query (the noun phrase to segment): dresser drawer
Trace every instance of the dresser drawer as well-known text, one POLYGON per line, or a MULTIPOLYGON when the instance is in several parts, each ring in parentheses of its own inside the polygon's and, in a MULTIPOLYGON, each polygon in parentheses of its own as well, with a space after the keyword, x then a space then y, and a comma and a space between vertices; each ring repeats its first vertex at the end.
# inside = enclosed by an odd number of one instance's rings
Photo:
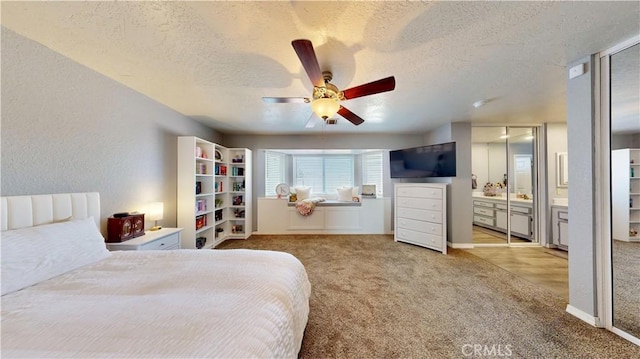
POLYGON ((170 235, 166 236, 145 244, 139 249, 143 250, 163 250, 178 249, 180 246, 180 233, 175 233, 170 235))
POLYGON ((442 231, 443 229, 441 224, 422 221, 403 218, 398 218, 397 225, 399 229, 408 229, 413 231, 426 233, 439 236, 442 235, 442 231))
POLYGON ((511 205, 511 210, 512 212, 523 213, 527 214, 530 213, 531 209, 532 208, 527 207, 523 207, 511 205))
POLYGON ((494 215, 494 211, 495 210, 486 208, 478 207, 474 207, 474 213, 477 214, 493 217, 494 215))
POLYGON ((480 201, 473 201, 473 205, 476 206, 480 206, 485 207, 492 208, 494 207, 494 203, 490 202, 480 201))
POLYGON ((432 210, 442 210, 442 200, 436 199, 413 198, 403 197, 397 197, 397 206, 398 208, 402 207, 409 208, 425 209, 432 210))
POLYGON ((439 223, 443 223, 443 213, 440 211, 436 211, 420 209, 408 208, 401 207, 396 209, 398 218, 404 218, 439 223))
POLYGON ((409 197, 440 199, 443 199, 442 193, 442 189, 438 188, 416 187, 399 187, 397 190, 397 196, 409 197))
POLYGON ((568 220, 568 212, 557 212, 557 215, 558 219, 564 220, 568 220))
MULTIPOLYGON (((512 203, 511 208, 512 213, 513 212, 524 213, 529 213, 531 210, 531 208, 514 205, 512 203)), ((495 208, 496 207, 498 209, 507 210, 507 204, 496 204, 495 208)))
POLYGON ((396 238, 400 241, 404 241, 420 245, 426 246, 433 249, 442 249, 443 237, 414 231, 409 229, 399 228, 401 229, 396 229, 396 238))
POLYGON ((494 219, 480 216, 474 215, 474 222, 479 223, 486 224, 484 225, 494 226, 494 219))

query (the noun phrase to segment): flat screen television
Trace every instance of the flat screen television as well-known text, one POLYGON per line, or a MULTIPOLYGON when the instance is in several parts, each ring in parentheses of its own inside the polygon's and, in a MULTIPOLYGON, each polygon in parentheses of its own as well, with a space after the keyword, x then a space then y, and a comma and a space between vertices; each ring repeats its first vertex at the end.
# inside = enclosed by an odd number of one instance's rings
POLYGON ((445 143, 390 151, 390 178, 414 178, 437 177, 456 177, 456 142, 445 143))

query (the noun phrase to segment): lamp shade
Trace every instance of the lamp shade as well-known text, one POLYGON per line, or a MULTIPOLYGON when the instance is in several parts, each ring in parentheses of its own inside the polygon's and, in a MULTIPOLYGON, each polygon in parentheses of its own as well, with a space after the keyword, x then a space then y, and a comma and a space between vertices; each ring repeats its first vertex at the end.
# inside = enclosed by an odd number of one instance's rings
POLYGON ((154 203, 150 203, 148 212, 149 214, 149 220, 155 221, 162 220, 163 218, 163 202, 152 202, 154 203))
POLYGON ((312 105, 312 109, 317 116, 325 120, 333 116, 337 113, 340 108, 340 106, 337 99, 324 97, 313 100, 312 105))

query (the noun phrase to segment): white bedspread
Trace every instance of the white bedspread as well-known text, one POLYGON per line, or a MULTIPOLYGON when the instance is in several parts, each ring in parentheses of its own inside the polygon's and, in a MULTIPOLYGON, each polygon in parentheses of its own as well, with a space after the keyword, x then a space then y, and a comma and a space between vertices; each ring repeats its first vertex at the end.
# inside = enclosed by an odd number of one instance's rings
POLYGON ((99 262, 2 297, 1 357, 5 358, 20 357, 93 357, 106 358, 179 357, 183 358, 206 357, 267 357, 272 358, 297 357, 308 317, 310 286, 304 267, 294 256, 279 252, 244 250, 180 250, 176 251, 147 251, 115 252, 109 257, 99 262))

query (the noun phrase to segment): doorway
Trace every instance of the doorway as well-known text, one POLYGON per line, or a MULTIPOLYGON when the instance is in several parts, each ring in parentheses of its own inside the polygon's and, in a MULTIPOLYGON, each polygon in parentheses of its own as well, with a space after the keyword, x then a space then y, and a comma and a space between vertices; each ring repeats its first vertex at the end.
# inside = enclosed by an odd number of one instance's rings
POLYGON ((527 126, 485 126, 483 127, 472 127, 472 161, 473 242, 474 246, 518 246, 539 245, 538 224, 538 173, 536 160, 538 151, 538 128, 527 126))

